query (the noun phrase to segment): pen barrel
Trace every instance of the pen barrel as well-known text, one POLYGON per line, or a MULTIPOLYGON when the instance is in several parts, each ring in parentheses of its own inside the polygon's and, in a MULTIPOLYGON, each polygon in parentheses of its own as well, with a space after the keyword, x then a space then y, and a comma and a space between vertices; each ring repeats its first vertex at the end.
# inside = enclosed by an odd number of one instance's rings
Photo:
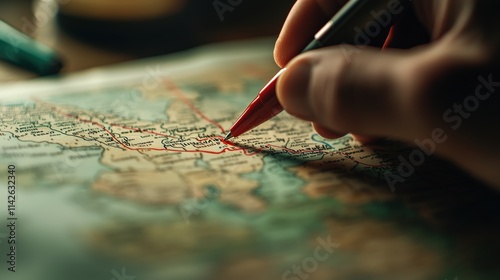
POLYGON ((283 108, 274 94, 274 96, 269 94, 265 95, 260 94, 262 95, 259 95, 258 102, 260 102, 260 105, 262 109, 266 116, 268 116, 266 120, 270 119, 270 117, 274 117, 283 111, 283 108))
POLYGON ((315 36, 315 40, 304 49, 303 52, 327 46, 345 44, 364 46, 381 46, 390 28, 412 5, 412 0, 350 0, 315 36))
POLYGON ((250 104, 230 129, 232 136, 236 137, 256 127, 282 112, 283 108, 276 97, 275 89, 277 80, 280 75, 284 70, 283 68, 263 89, 250 104))
MULTIPOLYGON (((397 19, 405 12, 411 8, 412 0, 351 0, 315 35, 315 39, 301 52, 303 52, 331 45, 348 44, 362 46, 382 46, 390 29, 397 19)), ((277 79, 285 69, 284 68, 268 83, 257 97, 247 108, 230 130, 233 137, 236 137, 249 130, 254 128, 273 117, 283 110, 277 99, 275 90, 277 79)))
POLYGON ((248 107, 243 113, 230 130, 233 137, 237 137, 242 134, 262 124, 278 114, 284 110, 279 103, 276 98, 268 100, 262 100, 259 96, 252 101, 252 102, 248 107))

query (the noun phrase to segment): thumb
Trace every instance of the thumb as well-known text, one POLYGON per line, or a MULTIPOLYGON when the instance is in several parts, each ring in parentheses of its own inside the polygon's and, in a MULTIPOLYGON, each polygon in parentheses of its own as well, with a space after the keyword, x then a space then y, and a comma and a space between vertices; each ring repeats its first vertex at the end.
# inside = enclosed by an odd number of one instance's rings
MULTIPOLYGON (((352 133, 377 137, 391 137, 403 140, 413 139, 421 124, 415 116, 418 96, 422 87, 424 76, 432 76, 433 74, 423 72, 420 66, 433 64, 428 54, 433 52, 418 50, 427 56, 426 62, 418 57, 415 50, 399 50, 393 49, 382 52, 378 49, 366 47, 362 49, 354 46, 341 45, 310 52, 300 55, 287 65, 287 69, 278 81, 277 90, 278 99, 286 111, 292 115, 315 123, 317 127, 330 130, 340 134, 352 133), (417 71, 422 78, 416 76, 417 71)), ((420 115, 427 112, 419 111, 420 115)))

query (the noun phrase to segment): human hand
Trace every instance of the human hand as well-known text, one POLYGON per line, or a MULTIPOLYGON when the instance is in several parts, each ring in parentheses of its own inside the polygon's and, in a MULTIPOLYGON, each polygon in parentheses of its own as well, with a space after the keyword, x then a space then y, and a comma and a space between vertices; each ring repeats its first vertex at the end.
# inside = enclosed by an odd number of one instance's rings
POLYGON ((406 17, 394 27, 393 47, 382 52, 378 49, 352 46, 335 46, 305 53, 293 58, 332 15, 342 7, 346 0, 297 0, 284 25, 275 47, 275 59, 278 65, 287 69, 278 81, 277 88, 278 99, 286 111, 295 116, 312 122, 318 133, 331 139, 348 133, 362 136, 359 138, 387 137, 404 141, 419 146, 429 155, 434 152, 450 160, 487 183, 500 187, 500 132, 497 128, 500 122, 500 2, 493 0, 460 0, 452 1, 430 0, 413 0, 414 13, 406 17), (420 36, 421 31, 428 33, 427 40, 420 36), (407 49, 398 49, 399 46, 414 47, 407 49))

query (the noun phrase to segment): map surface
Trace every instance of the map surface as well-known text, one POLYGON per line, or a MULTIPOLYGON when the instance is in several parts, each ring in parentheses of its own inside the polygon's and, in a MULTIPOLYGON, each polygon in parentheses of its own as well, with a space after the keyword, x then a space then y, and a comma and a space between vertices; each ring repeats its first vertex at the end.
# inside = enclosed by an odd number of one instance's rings
POLYGON ((494 259, 498 260, 499 201, 496 193, 476 183, 444 162, 431 158, 411 176, 395 187, 387 183, 387 171, 397 174, 398 156, 407 155, 412 149, 398 143, 384 142, 365 147, 348 136, 335 140, 327 140, 316 134, 308 123, 297 120, 284 113, 243 136, 223 142, 226 131, 267 80, 278 70, 273 63, 271 42, 259 41, 205 47, 174 56, 151 59, 50 80, 0 87, 0 162, 2 187, 7 180, 8 165, 15 165, 17 189, 17 261, 15 274, 7 270, 7 190, 1 194, 0 273, 2 279, 356 279, 496 279, 500 274, 494 259))

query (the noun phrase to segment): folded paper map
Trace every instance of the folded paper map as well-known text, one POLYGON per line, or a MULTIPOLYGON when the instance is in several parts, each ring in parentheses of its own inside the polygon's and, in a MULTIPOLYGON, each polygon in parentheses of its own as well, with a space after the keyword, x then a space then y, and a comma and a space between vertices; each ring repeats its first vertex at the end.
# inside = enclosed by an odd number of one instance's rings
POLYGON ((0 86, 0 186, 0 278, 52 280, 99 279, 107 280, 216 279, 499 279, 499 200, 496 192, 478 184, 450 165, 431 156, 421 158, 409 157, 416 149, 387 140, 366 147, 349 136, 329 141, 315 133, 311 126, 284 113, 240 137, 223 142, 227 130, 260 89, 278 70, 272 59, 272 40, 260 40, 202 47, 182 53, 64 76, 0 86))

